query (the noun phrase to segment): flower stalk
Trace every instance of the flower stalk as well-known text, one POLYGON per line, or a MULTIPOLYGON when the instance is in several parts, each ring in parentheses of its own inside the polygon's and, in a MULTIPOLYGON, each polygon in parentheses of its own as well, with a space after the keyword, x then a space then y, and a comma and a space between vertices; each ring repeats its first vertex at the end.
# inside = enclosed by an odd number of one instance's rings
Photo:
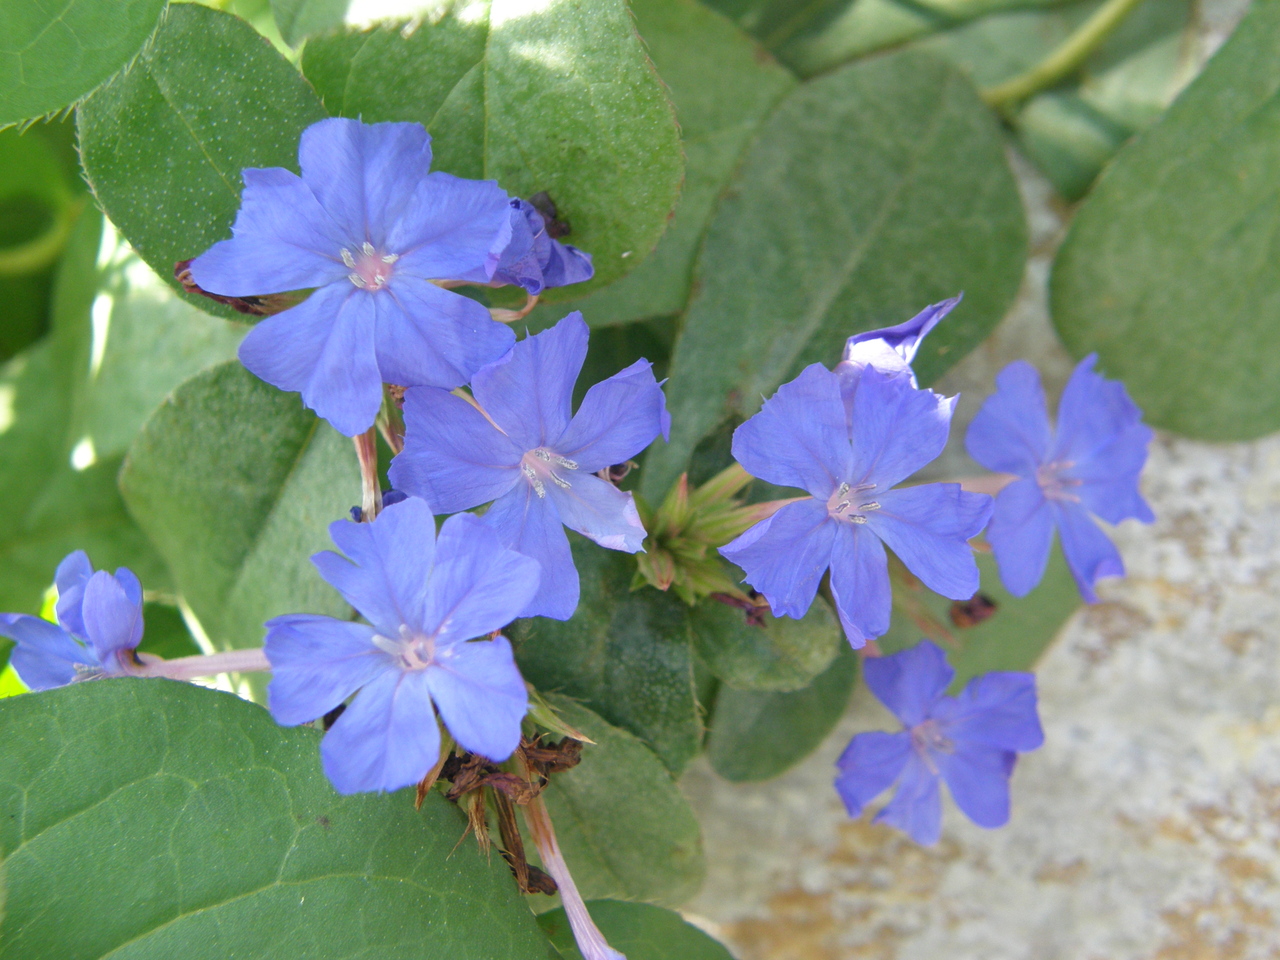
POLYGON ((263 648, 230 651, 209 655, 199 655, 170 659, 166 659, 147 654, 137 654, 142 663, 132 671, 136 676, 159 677, 184 681, 226 673, 238 673, 268 671, 272 669, 263 648))

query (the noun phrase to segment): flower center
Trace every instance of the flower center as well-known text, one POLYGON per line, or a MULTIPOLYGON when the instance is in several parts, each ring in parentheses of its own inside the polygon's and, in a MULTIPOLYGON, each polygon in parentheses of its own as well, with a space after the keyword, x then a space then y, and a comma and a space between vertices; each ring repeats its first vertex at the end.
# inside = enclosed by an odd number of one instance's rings
POLYGON ((391 638, 378 634, 372 638, 373 644, 396 659, 402 669, 410 671, 421 670, 433 665, 435 650, 435 636, 416 633, 407 626, 402 624, 399 629, 399 637, 391 638))
POLYGON ((931 754, 936 753, 942 753, 949 754, 954 752, 954 746, 951 740, 944 735, 937 721, 930 719, 910 728, 913 747, 930 770, 935 774, 939 772, 931 754))
POLYGON ((1036 480, 1043 494, 1047 499, 1079 503, 1080 497, 1072 492, 1072 488, 1080 486, 1082 481, 1076 478, 1060 476, 1062 472, 1074 466, 1073 461, 1055 461, 1043 465, 1037 469, 1036 480))
POLYGON ((393 264, 399 259, 399 255, 392 253, 383 253, 366 241, 357 253, 353 254, 350 250, 343 248, 341 254, 343 262, 352 272, 347 275, 352 284, 361 289, 377 290, 382 288, 393 273, 393 264))
POLYGON ((567 489, 571 488, 571 483, 557 472, 557 467, 569 471, 577 471, 578 463, 570 459, 560 456, 542 446, 525 453, 520 462, 521 471, 540 499, 546 497, 546 482, 549 481, 562 488, 567 489))
POLYGON ((862 525, 867 522, 866 513, 880 509, 880 504, 873 500, 865 499, 863 495, 875 489, 876 484, 860 484, 851 486, 847 483, 841 483, 829 499, 827 505, 829 515, 834 519, 862 525))

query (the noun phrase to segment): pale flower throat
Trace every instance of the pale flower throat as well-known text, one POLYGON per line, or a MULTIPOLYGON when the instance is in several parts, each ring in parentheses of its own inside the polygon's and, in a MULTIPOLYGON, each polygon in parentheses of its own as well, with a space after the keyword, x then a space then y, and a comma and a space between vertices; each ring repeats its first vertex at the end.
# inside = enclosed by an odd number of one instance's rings
POLYGON ((372 639, 373 644, 396 659, 402 669, 412 671, 425 669, 433 664, 435 649, 435 634, 429 635, 414 632, 406 625, 402 624, 399 629, 400 637, 390 638, 376 633, 372 639))
POLYGON ((392 266, 399 258, 398 254, 380 252, 366 240, 357 255, 353 255, 351 251, 345 248, 341 249, 341 257, 344 263, 352 272, 348 274, 348 280, 359 289, 379 290, 393 274, 392 266))
POLYGON ((547 480, 564 489, 571 489, 571 482, 555 471, 557 467, 570 471, 575 471, 579 468, 577 462, 554 453, 543 446, 525 453, 520 462, 520 469, 539 498, 545 498, 547 480))
POLYGON ((1077 478, 1062 477, 1061 472, 1072 468, 1075 464, 1071 461, 1056 461, 1039 466, 1036 473, 1036 480, 1046 499, 1079 503, 1081 498, 1070 489, 1079 486, 1083 482, 1077 478))
POLYGON ((829 499, 827 505, 829 515, 834 519, 862 525, 868 521, 865 513, 880 509, 880 504, 873 500, 864 500, 862 495, 875 489, 876 484, 859 484, 851 487, 850 484, 842 482, 829 499))

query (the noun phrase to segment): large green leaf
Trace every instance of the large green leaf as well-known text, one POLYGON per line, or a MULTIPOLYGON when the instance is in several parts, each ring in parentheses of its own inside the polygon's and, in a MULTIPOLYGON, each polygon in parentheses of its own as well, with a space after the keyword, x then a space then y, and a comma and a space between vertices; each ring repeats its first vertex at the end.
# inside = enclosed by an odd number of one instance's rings
POLYGON ((689 618, 695 649, 714 675, 730 687, 746 690, 788 691, 805 687, 831 664, 844 641, 837 619, 826 600, 817 598, 803 619, 778 618, 767 612, 760 613, 760 624, 750 622, 742 610, 713 600, 705 600, 690 612, 689 618))
MULTIPOLYGON (((297 145, 303 129, 326 115, 316 95, 295 69, 243 20, 196 4, 172 5, 161 25, 132 68, 98 90, 78 109, 78 126, 84 171, 103 209, 141 256, 162 278, 171 279, 174 263, 197 255, 227 235, 239 205, 242 168, 280 166, 296 170, 297 145)), ((217 311, 211 301, 201 301, 201 307, 217 311)))
MULTIPOLYGON (((728 950, 708 935, 685 921, 678 913, 652 905, 598 899, 587 904, 591 916, 611 946, 625 954, 628 960, 734 960, 728 950)), ((538 916, 538 923, 565 960, 583 960, 562 907, 538 916)))
POLYGON ((291 46, 296 46, 309 36, 341 25, 352 0, 271 0, 270 6, 276 23, 284 41, 291 46))
POLYGON ((677 198, 682 171, 678 134, 671 106, 636 34, 624 0, 549 0, 535 4, 514 0, 494 0, 490 3, 450 3, 442 16, 313 39, 304 51, 303 68, 332 113, 372 122, 393 120, 422 122, 434 135, 435 166, 459 176, 494 179, 515 196, 547 191, 573 229, 571 241, 594 255, 596 288, 623 275, 654 248, 677 198))
POLYGON ((224 648, 261 645, 265 620, 281 613, 307 612, 350 617, 350 608, 320 577, 308 559, 313 552, 332 547, 326 533, 328 523, 343 518, 360 499, 359 473, 351 443, 301 407, 296 395, 276 391, 233 362, 207 370, 183 384, 149 420, 130 449, 119 483, 130 510, 170 565, 178 589, 215 645, 224 648))
POLYGON ((563 696, 549 698, 563 719, 596 742, 585 746, 579 766, 552 777, 545 796, 565 858, 582 896, 656 902, 677 906, 697 893, 705 874, 700 827, 692 809, 658 757, 635 736, 602 720, 597 714, 563 696))
POLYGON ((650 746, 671 771, 678 773, 699 748, 703 734, 694 693, 693 655, 690 648, 686 609, 676 597, 647 588, 632 593, 630 585, 636 567, 629 556, 605 549, 571 533, 574 560, 581 580, 581 600, 572 620, 562 622, 544 618, 516 621, 509 634, 516 645, 516 658, 526 678, 542 691, 562 693, 581 700, 607 721, 633 733, 650 746))
POLYGON ((1103 372, 1121 378, 1152 424, 1215 441, 1251 438, 1280 429, 1280 246, 1280 60, 1280 2, 1260 0, 1202 74, 1175 103, 1162 120, 1120 153, 1080 210, 1054 265, 1050 295, 1054 322, 1066 346, 1078 356, 1097 351, 1103 372))
POLYGON ((740 691, 722 685, 716 699, 707 742, 708 757, 715 771, 730 781, 758 781, 778 776, 810 754, 832 730, 845 710, 858 670, 858 658, 847 644, 843 644, 835 660, 805 688, 787 692, 740 691))
POLYGON ((686 162, 685 182, 674 217, 654 252, 628 276, 596 294, 569 304, 539 307, 530 318, 531 326, 546 324, 562 317, 566 308, 580 309, 589 325, 597 326, 682 312, 689 297, 694 257, 719 195, 752 133, 781 97, 796 85, 793 77, 776 63, 749 37, 719 15, 692 0, 633 0, 631 6, 641 35, 675 105, 686 162))
POLYGON ((58 3, 41 0, 4 0, 0 5, 0 124, 7 124, 57 111, 84 96, 121 68, 135 55, 154 29, 167 0, 64 0, 58 3))
POLYGON ((1016 186, 1006 163, 998 124, 961 72, 921 53, 904 53, 848 67, 805 84, 789 96, 762 127, 716 213, 697 261, 697 287, 672 359, 668 397, 673 423, 671 442, 650 454, 641 488, 655 502, 684 467, 697 442, 727 417, 750 415, 779 384, 813 361, 834 364, 848 335, 908 319, 926 305, 964 289, 967 298, 924 345, 915 365, 926 384, 972 349, 1002 317, 1021 281, 1027 233, 1016 186))
POLYGON ((113 679, 0 701, 0 848, 7 870, 8 902, 0 958, 7 960, 145 960, 253 958, 257 960, 337 960, 351 957, 545 960, 547 947, 500 857, 486 858, 463 839, 466 819, 440 796, 431 795, 416 813, 411 791, 341 797, 320 773, 317 730, 279 728, 262 708, 217 691, 163 680, 113 679))

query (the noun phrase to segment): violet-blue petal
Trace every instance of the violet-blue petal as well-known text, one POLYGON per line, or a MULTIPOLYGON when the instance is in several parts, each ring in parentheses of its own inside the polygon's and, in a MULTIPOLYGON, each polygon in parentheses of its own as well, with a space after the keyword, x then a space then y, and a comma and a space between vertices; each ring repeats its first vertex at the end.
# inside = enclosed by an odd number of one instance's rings
POLYGON ((1131 517, 1147 524, 1155 521, 1154 513, 1141 494, 1139 477, 1147 459, 1148 447, 1154 433, 1143 424, 1134 424, 1116 435, 1110 442, 1096 449, 1088 460, 1061 471, 1063 478, 1081 481, 1074 491, 1091 512, 1113 525, 1131 517))
POLYGON ((546 499, 551 502, 563 524, 606 548, 631 553, 641 552, 646 533, 631 493, 622 491, 613 485, 591 474, 574 472, 569 489, 551 484, 546 485, 546 499))
POLYGON ((852 359, 856 357, 855 347, 859 344, 877 340, 882 341, 898 354, 906 364, 910 364, 924 339, 942 319, 946 317, 963 298, 962 294, 931 305, 906 322, 893 326, 874 330, 852 336, 846 341, 845 359, 852 359))
POLYGON ((804 489, 820 500, 826 501, 839 484, 850 479, 852 460, 838 378, 820 364, 813 364, 803 370, 794 380, 782 385, 757 413, 735 430, 732 443, 732 455, 752 475, 771 483, 804 489))
POLYGON ((347 520, 334 521, 329 528, 331 539, 346 556, 327 551, 315 554, 311 559, 324 579, 385 636, 398 638, 401 625, 423 630, 428 602, 428 579, 436 555, 436 532, 433 515, 426 501, 412 497, 384 509, 372 523, 358 523, 347 520))
POLYGON ((490 280, 511 237, 508 196, 495 182, 464 179, 436 171, 423 178, 388 233, 387 247, 401 255, 395 266, 396 272, 425 279, 447 279, 483 282, 490 280))
POLYGON ((955 398, 944 398, 928 390, 916 390, 908 381, 868 367, 863 371, 851 411, 851 426, 853 458, 849 476, 852 482, 876 484, 875 489, 868 494, 869 499, 894 486, 936 458, 946 445, 955 398))
POLYGON ((851 817, 858 817, 865 807, 898 779, 910 755, 912 747, 911 736, 907 731, 892 732, 872 731, 854 736, 836 763, 839 772, 834 784, 851 817))
POLYGON ((720 550, 721 554, 744 570, 746 581, 766 597, 775 616, 803 617, 811 605, 823 574, 831 562, 836 523, 829 518, 825 504, 817 500, 807 499, 785 505, 770 517, 752 527, 720 550))
POLYGON ((449 731, 463 748, 497 762, 505 761, 519 744, 522 720, 528 708, 527 689, 514 660, 510 644, 506 637, 500 635, 493 639, 451 644, 437 652, 435 665, 427 670, 427 682, 440 715, 449 731))
POLYGON ((942 697, 932 710, 932 717, 939 722, 946 737, 954 742, 965 741, 1003 750, 1026 752, 1039 748, 1043 743, 1044 737, 1038 714, 1035 675, 1027 672, 995 671, 972 678, 958 697, 942 697))
POLYGON ((1094 588, 1098 579, 1111 576, 1124 577, 1124 566, 1119 551, 1082 506, 1075 504, 1055 503, 1054 507, 1063 552, 1083 599, 1089 603, 1099 602, 1094 588))
POLYGON ((923 640, 918 644, 888 656, 866 658, 863 662, 863 674, 869 689, 908 728, 917 726, 930 718, 933 705, 944 694, 954 677, 954 672, 941 649, 931 641, 923 640))
POLYGON ((429 136, 422 125, 415 123, 364 123, 355 119, 331 118, 314 123, 303 132, 298 150, 302 179, 342 231, 347 242, 357 246, 367 240, 381 249, 386 241, 386 226, 402 214, 420 183, 427 175, 432 157, 429 136))
POLYGON ((376 317, 372 294, 360 291, 345 281, 317 290, 301 304, 262 321, 250 331, 239 347, 239 358, 253 374, 283 390, 300 392, 304 403, 344 435, 355 436, 372 425, 382 402, 382 381, 376 361, 375 342, 376 317))
POLYGON ((887 558, 880 540, 864 526, 837 524, 831 559, 831 588, 838 616, 847 639, 854 649, 860 649, 869 640, 884 634, 889 629, 892 603, 892 593, 888 575, 887 558))
POLYGON ((73 635, 84 638, 86 634, 81 610, 84 590, 94 571, 87 555, 83 550, 76 550, 61 561, 55 573, 55 585, 58 595, 55 610, 58 623, 73 635))
POLYGON ((522 286, 531 295, 539 295, 544 287, 542 267, 535 248, 535 236, 545 230, 542 216, 533 205, 522 199, 512 198, 510 204, 511 237, 503 250, 492 278, 494 284, 522 286))
POLYGON ((23 615, 0 618, 0 636, 5 636, 16 642, 9 661, 24 684, 34 691, 42 691, 66 685, 77 678, 75 663, 96 668, 99 664, 92 650, 83 646, 62 628, 38 617, 23 615))
POLYGON ((372 644, 375 628, 365 624, 309 614, 293 614, 273 618, 266 623, 265 654, 273 669, 268 689, 268 705, 273 716, 280 725, 293 726, 319 718, 339 705, 357 690, 384 672, 400 673, 388 655, 372 644))
POLYGON ((393 791, 420 781, 440 757, 440 736, 431 701, 427 675, 430 670, 410 671, 391 670, 381 674, 363 688, 326 734, 320 747, 325 772, 338 793, 347 794, 368 791, 393 791))
POLYGON ((1010 804, 1008 772, 1010 752, 966 741, 954 742, 952 751, 932 751, 931 755, 948 787, 953 799, 962 812, 978 826, 991 829, 1005 825, 1009 820, 1010 804))
POLYGON ((1141 422, 1141 412, 1129 397, 1123 383, 1105 378, 1093 371, 1098 355, 1090 353, 1077 365, 1067 383, 1059 403, 1057 433, 1052 459, 1083 464, 1117 435, 1141 422))
POLYGON ((569 543, 560 517, 552 504, 546 499, 537 497, 529 483, 520 483, 493 503, 483 517, 484 522, 495 530, 505 545, 539 563, 541 572, 538 591, 522 612, 522 617, 541 616, 562 620, 568 620, 576 610, 580 594, 580 586, 569 543))
POLYGON ((1049 458, 1052 435, 1044 394, 1037 370, 1027 362, 1019 360, 1007 365, 996 377, 997 392, 986 399, 968 428, 965 441, 968 452, 978 463, 990 470, 1015 474, 1022 477, 1035 477, 1037 469, 1049 458))
POLYGON ((504 357, 482 368, 471 381, 472 392, 479 404, 522 450, 531 450, 562 436, 570 423, 573 388, 586 356, 588 328, 580 312, 573 311, 551 328, 517 342, 504 357))
POLYGON ((103 669, 110 673, 119 673, 122 669, 119 653, 136 649, 142 638, 144 626, 141 604, 133 602, 117 579, 107 571, 98 571, 90 579, 84 590, 83 614, 87 636, 103 669))
POLYGON ((1055 513, 1035 479, 1018 479, 997 493, 991 519, 987 527, 986 538, 992 548, 1004 587, 1015 596, 1025 596, 1040 583, 1046 569, 1052 544, 1055 513))
POLYGON ((919 755, 913 752, 907 762, 897 790, 890 802, 875 817, 874 822, 888 824, 907 832, 915 842, 927 846, 935 844, 940 837, 941 823, 941 800, 937 775, 930 771, 919 755))
POLYGON ((650 362, 642 359, 609 378, 594 385, 588 390, 564 434, 552 442, 556 453, 577 463, 581 471, 593 473, 614 464, 622 463, 641 452, 664 430, 665 396, 653 375, 650 362))
POLYGON ((348 271, 339 253, 352 242, 347 233, 331 218, 302 179, 284 168, 248 169, 243 170, 244 189, 238 214, 232 228, 233 238, 219 242, 191 262, 190 269, 194 282, 205 290, 225 296, 251 296, 318 287, 344 279, 348 271))
POLYGON ((935 483, 890 490, 878 494, 879 509, 867 512, 866 527, 877 535, 929 589, 953 599, 968 599, 979 589, 980 577, 968 540, 982 531, 991 515, 993 504, 991 496, 963 491, 958 483, 935 483))
POLYGON ((437 634, 437 657, 444 657, 441 647, 480 637, 502 628, 517 618, 537 593, 540 574, 539 562, 504 546, 496 532, 474 514, 462 513, 445 520, 437 540, 435 563, 422 626, 425 632, 437 634))
POLYGON ((114 576, 130 602, 135 605, 141 607, 144 599, 141 583, 135 574, 127 568, 121 567, 116 570, 114 576))
POLYGON ((404 408, 406 432, 404 449, 392 461, 388 475, 394 487, 424 499, 439 513, 448 514, 466 510, 502 496, 521 479, 519 465, 523 452, 470 403, 446 391, 427 387, 417 387, 406 390, 404 408))
POLYGON ((382 381, 408 387, 423 385, 452 389, 466 383, 482 366, 503 356, 516 340, 509 327, 493 320, 487 308, 475 301, 419 278, 396 275, 381 290, 373 295, 376 312, 375 351, 382 381))
MULTIPOLYGON (((548 237, 544 235, 538 242, 539 248, 545 242, 545 262, 542 267, 544 288, 566 286, 590 280, 594 276, 593 255, 573 246, 548 237)), ((544 255, 540 249, 539 259, 544 255)))

